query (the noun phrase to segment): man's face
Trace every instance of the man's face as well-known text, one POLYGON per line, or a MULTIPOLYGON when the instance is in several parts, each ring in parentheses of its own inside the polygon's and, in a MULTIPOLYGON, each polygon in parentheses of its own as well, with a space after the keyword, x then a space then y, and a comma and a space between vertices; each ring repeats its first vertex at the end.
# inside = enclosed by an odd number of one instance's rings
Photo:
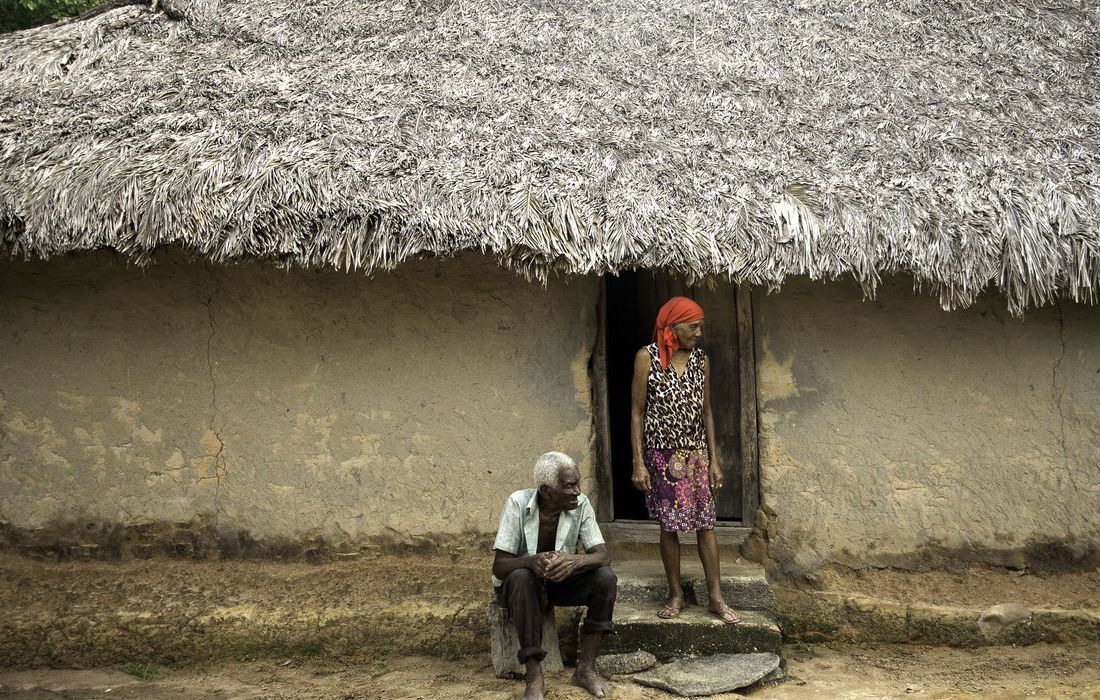
POLYGON ((673 324, 672 329, 677 337, 680 347, 686 350, 692 350, 698 345, 702 338, 704 321, 702 320, 692 322, 673 324))
POLYGON ((559 471, 559 484, 555 486, 543 486, 543 493, 551 507, 567 510, 572 510, 578 507, 580 491, 580 479, 578 471, 573 468, 566 468, 559 471))

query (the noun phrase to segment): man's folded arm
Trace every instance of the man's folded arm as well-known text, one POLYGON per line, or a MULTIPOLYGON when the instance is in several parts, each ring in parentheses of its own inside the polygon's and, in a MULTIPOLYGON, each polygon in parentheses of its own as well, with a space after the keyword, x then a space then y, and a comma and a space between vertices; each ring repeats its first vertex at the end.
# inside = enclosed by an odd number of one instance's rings
POLYGON ((582 568, 585 569, 597 568, 602 566, 609 565, 611 560, 610 553, 605 544, 598 544, 587 549, 584 555, 580 555, 582 558, 582 568))
POLYGON ((514 554, 497 549, 492 566, 492 574, 498 579, 503 580, 510 574, 517 569, 530 567, 530 556, 518 556, 514 554))
POLYGON ((517 569, 528 568, 540 576, 544 575, 549 561, 550 553, 546 552, 530 555, 516 555, 497 548, 492 567, 492 573, 498 579, 502 580, 517 569))

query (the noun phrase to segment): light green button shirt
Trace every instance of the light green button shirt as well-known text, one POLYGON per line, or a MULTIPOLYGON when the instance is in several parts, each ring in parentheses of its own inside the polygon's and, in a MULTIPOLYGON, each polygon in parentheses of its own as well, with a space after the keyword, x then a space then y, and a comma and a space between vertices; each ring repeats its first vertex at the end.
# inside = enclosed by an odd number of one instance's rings
MULTIPOLYGON (((539 525, 538 490, 533 488, 514 492, 506 501, 502 512, 494 548, 518 556, 524 556, 536 553, 539 525)), ((555 550, 560 552, 575 553, 579 542, 585 551, 605 542, 596 520, 594 510, 589 499, 581 493, 578 498, 578 505, 574 510, 563 511, 559 517, 555 541, 555 550)), ((493 576, 493 586, 499 586, 503 582, 493 576)))

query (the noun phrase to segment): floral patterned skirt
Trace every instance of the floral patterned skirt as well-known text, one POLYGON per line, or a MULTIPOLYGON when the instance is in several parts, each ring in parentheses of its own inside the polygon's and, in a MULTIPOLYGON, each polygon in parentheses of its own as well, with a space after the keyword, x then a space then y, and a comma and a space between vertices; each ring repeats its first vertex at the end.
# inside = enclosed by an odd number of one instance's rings
POLYGON ((647 449, 644 453, 644 459, 650 478, 652 488, 646 495, 646 504, 650 518, 660 522, 665 531, 687 531, 712 529, 715 525, 715 505, 709 485, 709 455, 707 449, 647 449))

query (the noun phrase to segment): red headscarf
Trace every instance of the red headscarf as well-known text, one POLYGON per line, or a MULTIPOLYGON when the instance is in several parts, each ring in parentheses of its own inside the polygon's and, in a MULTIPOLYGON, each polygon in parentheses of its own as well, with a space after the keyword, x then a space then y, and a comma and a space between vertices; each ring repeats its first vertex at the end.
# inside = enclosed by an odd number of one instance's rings
POLYGON ((662 306, 657 315, 653 336, 653 340, 658 346, 660 363, 663 369, 667 369, 671 361, 671 357, 680 347, 676 334, 672 331, 671 326, 675 324, 697 321, 704 318, 704 313, 701 307, 691 299, 684 297, 673 297, 662 306))

